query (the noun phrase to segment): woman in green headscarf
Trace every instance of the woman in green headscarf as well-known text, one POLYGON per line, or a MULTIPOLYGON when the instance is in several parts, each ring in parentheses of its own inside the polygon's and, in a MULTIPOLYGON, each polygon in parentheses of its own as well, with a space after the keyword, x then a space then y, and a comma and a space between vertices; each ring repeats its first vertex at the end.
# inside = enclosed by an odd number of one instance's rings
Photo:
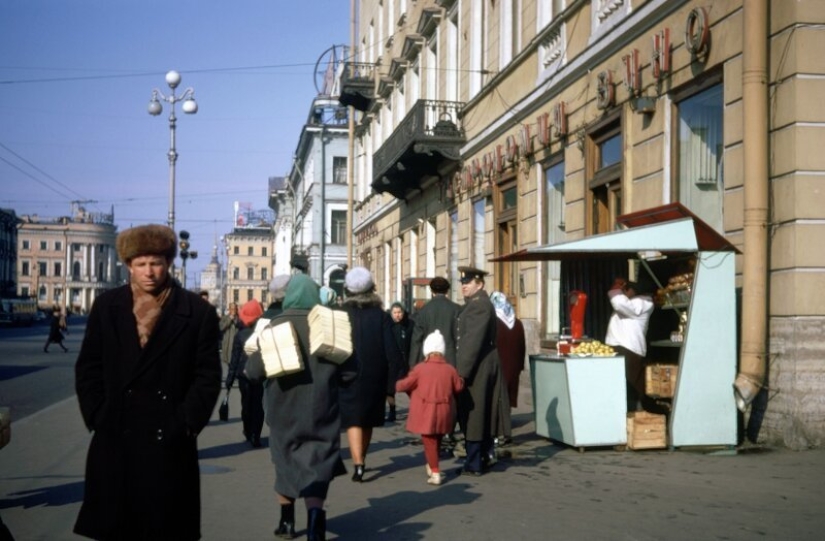
MULTIPOLYGON (((281 516, 274 535, 291 539, 295 534, 295 499, 304 498, 307 511, 308 539, 325 540, 326 519, 323 508, 330 483, 334 476, 347 473, 340 455, 340 418, 338 400, 339 385, 354 378, 355 374, 346 368, 309 353, 309 328, 307 318, 309 311, 319 303, 319 286, 307 275, 299 274, 290 278, 283 303, 283 312, 271 320, 272 325, 290 322, 295 330, 304 365, 303 371, 266 380, 264 402, 267 423, 270 429, 269 445, 276 476, 275 489, 281 508, 281 516)), ((264 377, 262 364, 247 367, 251 377, 264 377)))

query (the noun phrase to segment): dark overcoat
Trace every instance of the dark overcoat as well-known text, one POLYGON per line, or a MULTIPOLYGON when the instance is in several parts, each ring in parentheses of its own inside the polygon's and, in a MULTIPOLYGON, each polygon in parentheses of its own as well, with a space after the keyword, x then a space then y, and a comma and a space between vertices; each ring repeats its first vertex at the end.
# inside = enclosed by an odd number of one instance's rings
POLYGON ((74 530, 78 534, 97 539, 144 539, 195 540, 200 538, 200 494, 196 436, 209 421, 221 388, 221 367, 218 348, 218 319, 213 307, 197 295, 175 286, 151 336, 144 348, 140 347, 133 307, 131 287, 127 285, 106 292, 97 298, 90 313, 83 342, 76 366, 76 390, 84 423, 93 433, 87 457, 84 498, 74 530))
POLYGON ((520 319, 516 318, 512 329, 507 327, 507 325, 498 318, 496 342, 502 370, 502 376, 505 383, 509 399, 509 406, 513 408, 517 407, 517 403, 520 373, 525 369, 526 343, 524 327, 520 319))
MULTIPOLYGON (((339 387, 356 377, 345 365, 341 366, 309 353, 309 328, 307 317, 309 311, 289 308, 272 319, 272 326, 290 321, 295 331, 304 365, 303 371, 268 379, 264 383, 264 406, 266 422, 270 429, 269 443, 271 456, 276 471, 275 492, 292 498, 307 497, 326 497, 328 486, 333 477, 346 472, 340 453, 340 428, 339 387)), ((247 373, 250 379, 264 379, 265 373, 260 355, 251 355, 247 363, 247 373)))
POLYGON ((457 314, 462 308, 444 295, 434 295, 432 299, 426 303, 424 307, 415 314, 413 331, 410 349, 409 362, 411 368, 423 360, 422 350, 424 339, 435 330, 440 330, 445 342, 445 357, 449 365, 456 366, 455 349, 455 327, 457 314))
POLYGON ((380 298, 373 294, 353 296, 346 301, 343 309, 348 312, 352 328, 353 355, 347 362, 357 370, 357 376, 351 384, 341 390, 340 394, 342 427, 378 427, 384 425, 385 400, 388 387, 389 374, 394 372, 401 361, 401 354, 397 346, 392 330, 393 320, 381 307, 380 298))
POLYGON ((497 316, 487 293, 483 289, 469 297, 465 297, 465 304, 459 313, 456 323, 456 367, 460 376, 465 379, 465 389, 459 397, 458 409, 459 421, 467 441, 481 441, 495 436, 497 426, 494 393, 497 380, 500 376, 500 365, 496 345, 497 316))

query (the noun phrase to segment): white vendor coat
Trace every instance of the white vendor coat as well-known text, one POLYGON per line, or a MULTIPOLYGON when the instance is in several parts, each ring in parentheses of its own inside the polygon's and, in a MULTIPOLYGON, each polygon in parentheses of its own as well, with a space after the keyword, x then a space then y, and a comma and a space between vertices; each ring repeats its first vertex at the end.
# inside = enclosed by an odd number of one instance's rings
POLYGON ((650 317, 654 308, 654 304, 649 296, 639 295, 629 298, 619 289, 614 289, 607 293, 614 311, 609 321, 605 342, 609 346, 621 346, 643 357, 646 355, 646 334, 650 317))

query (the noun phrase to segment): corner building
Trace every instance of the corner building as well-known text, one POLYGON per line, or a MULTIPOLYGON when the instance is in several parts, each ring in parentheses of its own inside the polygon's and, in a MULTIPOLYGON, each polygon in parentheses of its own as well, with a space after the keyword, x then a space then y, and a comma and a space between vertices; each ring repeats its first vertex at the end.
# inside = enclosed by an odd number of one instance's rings
MULTIPOLYGON (((616 230, 616 216, 678 202, 737 246, 736 273, 740 364, 757 362, 765 372, 764 386, 746 415, 747 434, 753 439, 799 449, 822 445, 825 438, 825 338, 825 296, 814 294, 825 287, 825 253, 815 239, 825 234, 825 164, 824 47, 825 2, 813 0, 721 0, 713 3, 679 0, 364 0, 357 3, 356 51, 342 78, 341 102, 360 110, 354 133, 354 259, 374 272, 379 292, 387 302, 402 296, 406 278, 442 275, 457 285, 457 266, 473 265, 491 272, 486 289, 506 292, 528 331, 529 352, 548 346, 564 321, 564 298, 582 269, 557 262, 491 262, 494 258, 536 246, 573 240, 616 230)), ((622 269, 604 268, 590 278, 601 280, 622 269)))

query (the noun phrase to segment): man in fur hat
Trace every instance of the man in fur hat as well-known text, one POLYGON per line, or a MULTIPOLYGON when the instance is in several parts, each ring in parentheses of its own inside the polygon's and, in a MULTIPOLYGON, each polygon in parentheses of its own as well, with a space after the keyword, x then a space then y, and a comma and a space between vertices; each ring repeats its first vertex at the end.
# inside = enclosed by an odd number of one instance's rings
POLYGON ((218 347, 218 319, 214 308, 197 294, 183 290, 168 272, 176 254, 176 235, 170 228, 160 225, 144 225, 125 230, 116 239, 118 254, 129 270, 130 284, 103 293, 94 301, 76 366, 76 391, 84 422, 93 434, 87 457, 84 498, 74 532, 93 539, 162 539, 195 540, 200 538, 200 493, 196 437, 210 419, 221 388, 221 369, 218 347))

